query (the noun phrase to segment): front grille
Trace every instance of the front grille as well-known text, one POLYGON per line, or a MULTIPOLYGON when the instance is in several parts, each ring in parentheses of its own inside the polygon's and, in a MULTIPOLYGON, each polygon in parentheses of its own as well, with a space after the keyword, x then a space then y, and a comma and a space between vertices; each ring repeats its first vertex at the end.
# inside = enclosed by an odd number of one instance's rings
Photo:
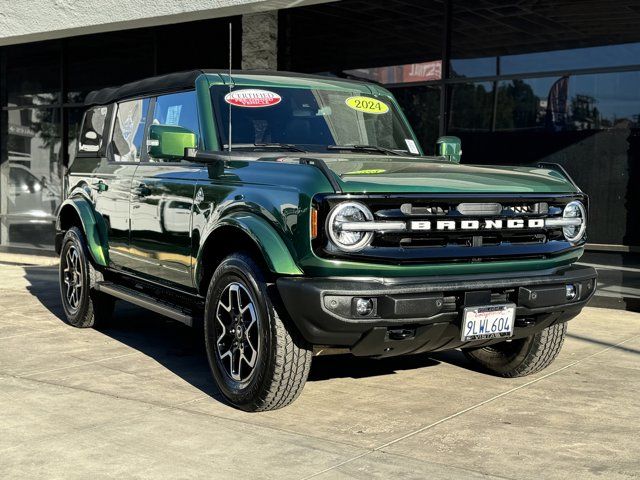
MULTIPOLYGON (((372 258, 395 263, 402 263, 449 260, 454 261, 480 261, 505 257, 540 258, 576 247, 565 241, 561 227, 545 227, 543 220, 550 218, 561 218, 564 207, 568 202, 578 199, 586 203, 586 195, 554 195, 464 195, 458 196, 436 195, 416 195, 410 197, 391 195, 350 196, 349 200, 360 202, 368 206, 377 222, 406 222, 407 228, 402 231, 376 231, 370 245, 360 251, 347 254, 338 251, 322 235, 314 245, 326 255, 372 258), (515 222, 524 221, 524 228, 493 228, 495 223, 487 225, 487 221, 515 222), (454 229, 435 229, 441 224, 455 224, 454 229), (428 224, 428 230, 414 229, 414 225, 422 227, 428 224), (537 218, 539 223, 527 223, 537 218), (465 229, 461 229, 464 221, 465 229)), ((337 204, 344 201, 344 197, 328 196, 319 205, 321 214, 326 214, 337 204)))

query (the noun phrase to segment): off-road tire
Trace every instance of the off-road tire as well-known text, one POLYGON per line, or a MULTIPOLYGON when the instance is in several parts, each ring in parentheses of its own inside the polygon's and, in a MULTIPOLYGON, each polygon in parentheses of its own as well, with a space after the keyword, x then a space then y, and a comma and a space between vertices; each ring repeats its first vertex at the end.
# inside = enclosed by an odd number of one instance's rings
MULTIPOLYGON (((265 274, 256 262, 248 254, 236 253, 225 258, 214 272, 207 291, 204 322, 206 350, 209 363, 213 376, 222 394, 233 406, 246 411, 263 411, 279 409, 291 403, 300 395, 309 373, 312 355, 312 350, 288 320, 281 307, 275 305, 270 295, 265 274), (216 317, 226 305, 220 305, 221 301, 231 307, 231 293, 228 289, 234 287, 238 291, 238 285, 242 286, 254 305, 260 339, 257 357, 249 378, 234 380, 227 364, 228 357, 223 361, 218 339, 223 332, 233 338, 221 325, 216 317), (229 300, 225 300, 228 291, 229 300)), ((233 317, 233 312, 228 312, 229 316, 233 317)), ((247 336, 249 329, 243 330, 247 336)))
POLYGON ((567 328, 566 323, 559 323, 546 328, 535 334, 525 338, 497 344, 476 349, 468 349, 463 351, 467 358, 475 364, 499 376, 512 378, 525 376, 539 372, 551 364, 560 352, 563 344, 567 328))
POLYGON ((114 310, 115 299, 92 288, 97 279, 101 277, 89 260, 88 249, 83 232, 78 227, 72 227, 66 233, 62 242, 59 271, 59 278, 61 299, 67 323, 78 328, 85 328, 105 326, 111 318, 114 310), (67 255, 70 251, 76 254, 80 272, 77 277, 81 285, 81 291, 78 295, 77 305, 71 305, 67 295, 67 286, 65 282, 65 270, 68 266, 67 255))

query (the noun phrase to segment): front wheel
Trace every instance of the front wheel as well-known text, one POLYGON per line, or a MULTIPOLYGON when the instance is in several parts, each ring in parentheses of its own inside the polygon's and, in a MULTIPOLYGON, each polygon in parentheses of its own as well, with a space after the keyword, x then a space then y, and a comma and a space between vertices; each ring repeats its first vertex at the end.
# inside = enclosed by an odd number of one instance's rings
POLYGON ((553 362, 559 353, 563 344, 567 328, 566 323, 559 323, 546 328, 535 334, 525 338, 504 342, 481 348, 463 350, 466 357, 471 361, 497 375, 504 377, 519 377, 529 375, 541 371, 553 362))
POLYGON ((208 360, 216 383, 227 400, 236 407, 248 411, 262 411, 278 409, 292 403, 302 391, 310 369, 312 350, 293 327, 285 323, 270 299, 264 275, 261 269, 250 256, 243 254, 234 254, 223 260, 212 277, 207 294, 205 313, 205 338, 208 360))

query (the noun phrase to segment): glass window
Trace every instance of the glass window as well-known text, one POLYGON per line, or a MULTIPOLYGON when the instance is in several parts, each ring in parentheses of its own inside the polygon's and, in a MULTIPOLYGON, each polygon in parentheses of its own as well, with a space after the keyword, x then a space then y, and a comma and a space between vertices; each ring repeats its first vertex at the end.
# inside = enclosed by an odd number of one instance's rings
POLYGON ((569 49, 504 56, 500 58, 501 74, 511 74, 528 73, 540 71, 562 71, 585 68, 599 68, 623 66, 640 63, 640 43, 631 43, 627 44, 599 46, 595 47, 569 49))
POLYGON ((412 87, 393 88, 392 92, 396 98, 406 116, 426 154, 434 154, 436 141, 439 135, 440 107, 440 95, 441 89, 437 86, 416 86, 412 87))
MULTIPOLYGON (((317 89, 270 87, 266 90, 245 89, 239 86, 234 91, 236 105, 232 106, 232 137, 234 147, 255 148, 263 144, 291 144, 308 151, 326 151, 329 145, 367 145, 413 153, 418 153, 411 131, 407 127, 396 106, 388 96, 376 96, 343 90, 321 90, 317 89), (258 101, 268 97, 268 104, 258 108, 251 108, 254 94, 261 96, 258 101)), ((220 127, 222 144, 227 144, 229 105, 224 99, 229 90, 225 87, 212 87, 212 98, 220 127)))
POLYGON ((112 149, 113 159, 118 162, 137 162, 141 160, 146 120, 149 103, 149 98, 145 98, 122 102, 118 104, 114 130, 111 143, 112 149))
POLYGON ((104 106, 99 106, 88 110, 85 114, 78 145, 78 150, 84 152, 97 152, 101 149, 102 143, 108 111, 108 107, 104 106))
POLYGON ((53 242, 55 213, 61 200, 62 188, 61 140, 60 135, 60 108, 54 108, 9 110, 5 113, 7 132, 0 132, 7 137, 7 157, 0 169, 0 243, 35 248, 50 248, 53 242))
POLYGON ((179 126, 196 133, 200 139, 200 132, 195 91, 189 91, 165 95, 157 97, 152 123, 162 125, 179 126))
POLYGON ((61 57, 59 42, 43 42, 41 43, 6 47, 6 72, 7 105, 12 106, 33 106, 57 104, 60 100, 61 57))
POLYGON ((154 58, 153 33, 152 29, 137 29, 67 38, 66 101, 70 103, 82 103, 88 92, 101 88, 117 86, 154 75, 154 58), (97 76, 94 72, 101 72, 97 76))
POLYGON ((493 91, 493 84, 490 82, 481 82, 477 83, 456 84, 451 86, 450 97, 450 105, 449 128, 449 132, 474 131, 487 131, 491 129, 494 98, 493 91))

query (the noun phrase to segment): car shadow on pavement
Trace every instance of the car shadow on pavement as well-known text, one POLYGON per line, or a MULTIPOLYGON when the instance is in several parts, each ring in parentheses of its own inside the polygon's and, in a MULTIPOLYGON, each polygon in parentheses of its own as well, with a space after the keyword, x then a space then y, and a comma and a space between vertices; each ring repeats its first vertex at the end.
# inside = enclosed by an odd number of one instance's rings
MULTIPOLYGON (((206 394, 222 401, 222 397, 215 385, 210 373, 205 351, 202 328, 191 328, 149 311, 122 301, 117 301, 113 319, 108 326, 98 330, 103 334, 152 358, 164 367, 206 394)), ((421 354, 379 359, 353 356, 349 354, 318 356, 313 359, 309 381, 321 381, 337 378, 361 378, 388 375, 404 370, 416 369, 438 365, 442 361, 470 368, 468 364, 460 352, 447 352, 435 354, 421 354), (452 361, 457 355, 463 358, 452 361)), ((60 301, 56 267, 30 267, 25 269, 29 292, 44 306, 63 323, 64 314, 60 301)))

